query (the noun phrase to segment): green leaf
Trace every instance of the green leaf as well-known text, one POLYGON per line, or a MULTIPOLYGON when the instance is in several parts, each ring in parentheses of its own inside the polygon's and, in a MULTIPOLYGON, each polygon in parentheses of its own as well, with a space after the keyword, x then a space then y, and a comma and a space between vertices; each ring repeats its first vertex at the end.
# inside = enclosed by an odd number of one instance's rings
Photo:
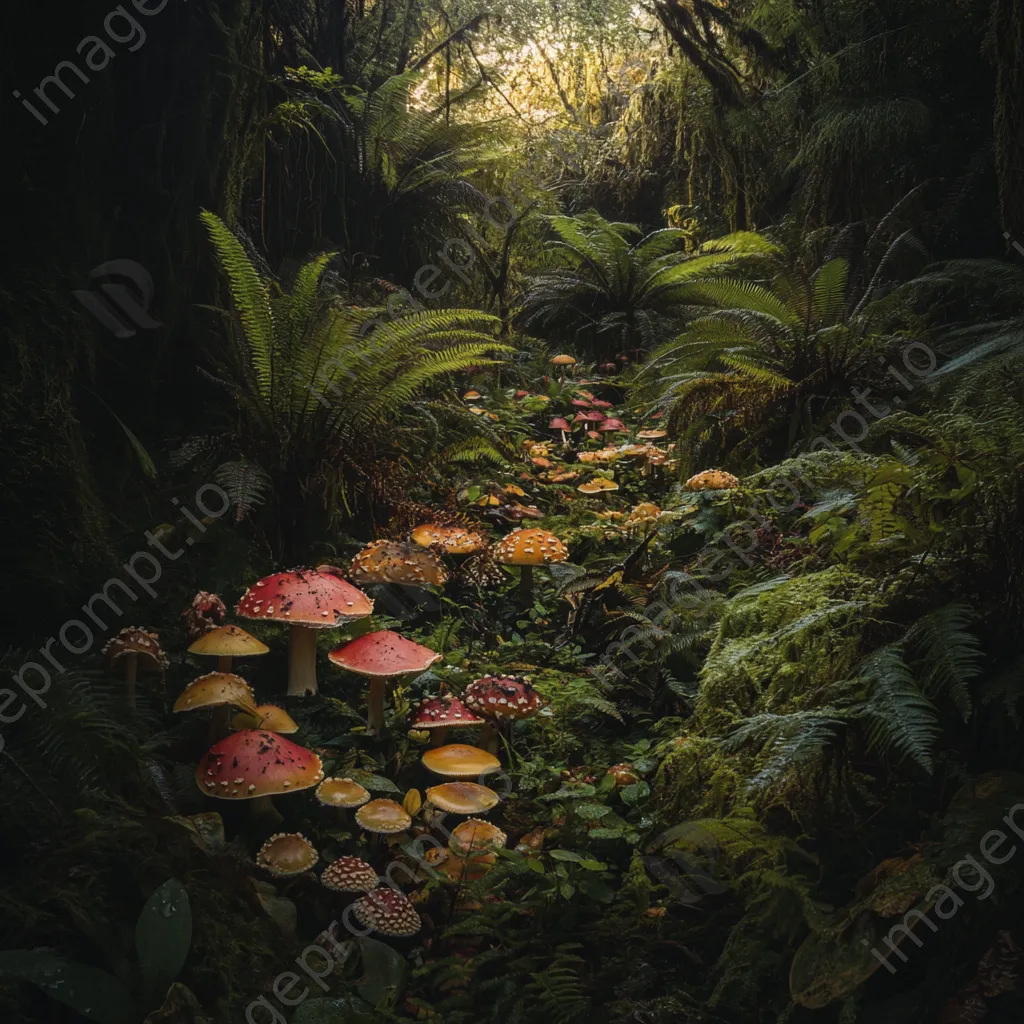
POLYGON ((377 1024, 379 1018, 363 1000, 351 995, 347 995, 337 998, 328 999, 322 998, 308 999, 299 1006, 291 1020, 293 1024, 377 1024))
POLYGON ((554 860, 578 863, 582 863, 584 859, 581 855, 573 851, 558 849, 549 851, 550 855, 554 860))
POLYGON ((586 870, 595 871, 602 871, 607 870, 607 865, 597 860, 589 858, 585 858, 580 861, 580 866, 586 870))
POLYGON ((624 828, 614 828, 601 827, 590 830, 588 834, 591 839, 621 839, 624 835, 624 828))
POLYGON ((538 858, 527 858, 527 866, 536 873, 543 875, 545 871, 543 863, 538 858))
POLYGON ((611 809, 605 805, 594 803, 582 803, 575 806, 575 813, 581 818, 585 820, 597 820, 611 813, 611 809))
POLYGON ((172 877, 152 894, 138 918, 135 935, 137 953, 146 992, 154 997, 162 995, 181 971, 189 952, 192 935, 192 916, 188 894, 181 882, 172 877))
POLYGON ((602 903, 609 903, 613 901, 615 897, 615 893, 613 889, 601 880, 584 878, 579 881, 578 887, 581 893, 594 901, 602 903))
POLYGON ((371 791, 390 793, 402 793, 397 785, 389 779, 361 769, 351 769, 346 773, 349 778, 371 791))
POLYGON ((576 889, 574 885, 568 882, 562 882, 559 886, 559 891, 562 896, 567 899, 571 899, 575 893, 576 889))
POLYGON ((641 781, 624 787, 619 791, 621 797, 624 802, 631 806, 635 805, 642 799, 649 795, 650 791, 650 786, 645 782, 641 781))
POLYGON ((99 1024, 135 1024, 138 1018, 131 994, 119 980, 103 970, 69 961, 47 952, 31 950, 0 951, 0 978, 24 981, 35 985, 54 999, 70 1007, 82 1016, 99 1024))
POLYGON ((388 1009, 394 1006, 405 988, 408 972, 408 966, 404 957, 387 944, 371 938, 361 937, 358 942, 362 958, 364 974, 359 986, 359 994, 369 1003, 378 1009, 388 1009))
POLYGON ((571 787, 563 787, 554 793, 542 795, 537 799, 544 801, 554 801, 564 799, 580 799, 593 797, 597 792, 594 786, 589 784, 582 784, 571 787))

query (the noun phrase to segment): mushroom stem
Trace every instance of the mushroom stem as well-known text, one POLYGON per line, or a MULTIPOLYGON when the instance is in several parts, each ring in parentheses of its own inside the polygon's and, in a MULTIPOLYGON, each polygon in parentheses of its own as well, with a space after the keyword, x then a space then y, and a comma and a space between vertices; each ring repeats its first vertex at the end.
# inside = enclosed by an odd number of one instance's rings
POLYGON ((388 677, 371 677, 368 703, 367 734, 377 736, 384 729, 384 708, 388 677))
POLYGON ((445 745, 447 741, 446 737, 449 730, 441 726, 440 728, 433 728, 429 730, 431 739, 430 737, 429 747, 439 747, 445 745))
POLYGON ((255 819, 264 818, 279 824, 284 820, 283 817, 272 802, 271 796, 265 795, 250 800, 250 816, 255 819))
POLYGON ((124 684, 124 691, 127 704, 132 710, 136 710, 136 685, 138 661, 138 654, 134 652, 127 654, 126 660, 124 684))
POLYGON ((299 624, 292 624, 290 632, 288 696, 300 696, 317 693, 316 665, 317 643, 315 630, 299 624))
POLYGON ((526 603, 530 603, 532 599, 533 579, 533 566, 525 565, 520 568, 520 578, 519 591, 521 599, 526 603))
POLYGON ((213 709, 208 732, 208 745, 212 745, 226 736, 230 732, 231 718, 231 706, 224 705, 213 709))
POLYGON ((481 738, 482 748, 492 754, 497 755, 499 747, 499 732, 496 723, 492 721, 488 721, 484 727, 481 738))
POLYGON ((231 673, 232 656, 228 655, 229 656, 218 656, 218 662, 217 671, 224 673, 231 673))

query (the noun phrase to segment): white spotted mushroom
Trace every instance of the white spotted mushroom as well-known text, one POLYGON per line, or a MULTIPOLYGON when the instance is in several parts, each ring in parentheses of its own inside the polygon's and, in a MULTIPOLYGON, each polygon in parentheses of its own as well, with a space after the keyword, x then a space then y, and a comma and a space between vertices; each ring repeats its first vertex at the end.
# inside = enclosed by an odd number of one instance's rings
POLYGON ((513 531, 505 537, 495 546, 493 554, 495 561, 500 564, 520 567, 521 573, 520 587, 522 596, 525 601, 531 601, 534 567, 541 566, 563 561, 568 558, 568 552, 562 541, 554 534, 544 530, 535 528, 525 528, 513 531))
POLYGON ((520 676, 485 676, 468 685, 463 696, 466 706, 489 721, 489 727, 485 735, 484 748, 493 753, 497 753, 498 741, 498 727, 501 723, 521 720, 535 715, 544 705, 545 701, 527 678, 520 676))

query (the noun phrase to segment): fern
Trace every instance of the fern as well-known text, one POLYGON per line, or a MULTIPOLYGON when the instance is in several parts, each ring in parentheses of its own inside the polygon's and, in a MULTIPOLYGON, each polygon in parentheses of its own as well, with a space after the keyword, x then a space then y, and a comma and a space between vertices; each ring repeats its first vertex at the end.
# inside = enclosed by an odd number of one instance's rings
POLYGON ((908 650, 917 654, 919 666, 916 673, 920 689, 928 697, 946 696, 950 698, 966 722, 971 717, 972 703, 969 684, 981 674, 981 652, 978 640, 968 629, 975 621, 975 613, 964 604, 951 604, 937 610, 918 620, 907 634, 906 643, 908 650))
POLYGON ((245 460, 222 463, 214 472, 214 480, 227 494, 231 504, 235 506, 235 518, 238 523, 248 516, 255 507, 264 504, 271 482, 269 476, 256 464, 245 460))

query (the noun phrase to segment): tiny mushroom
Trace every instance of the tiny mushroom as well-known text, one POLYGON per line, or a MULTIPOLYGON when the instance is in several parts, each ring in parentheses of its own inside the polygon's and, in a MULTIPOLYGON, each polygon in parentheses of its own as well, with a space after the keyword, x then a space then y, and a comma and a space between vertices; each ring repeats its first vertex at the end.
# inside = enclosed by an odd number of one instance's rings
POLYGON ((190 645, 188 652, 199 656, 218 656, 217 671, 226 673, 231 671, 232 658, 236 657, 266 655, 269 651, 269 647, 236 625, 225 625, 213 628, 205 633, 190 645))
POLYGON ((471 389, 462 396, 464 400, 469 401, 474 401, 482 398, 482 394, 477 391, 471 389))
POLYGON ((427 750, 422 756, 421 761, 429 771, 441 776, 458 780, 473 780, 500 771, 502 766, 495 756, 479 748, 462 744, 450 744, 444 746, 427 750))
POLYGON ((493 754, 497 751, 498 740, 497 725, 503 722, 512 722, 533 716, 544 706, 545 701, 525 676, 493 676, 487 675, 468 685, 464 695, 466 706, 488 719, 490 724, 485 741, 485 748, 493 754))
POLYGON ((428 788, 426 794, 428 802, 439 809, 453 814, 464 815, 482 814, 494 808, 500 801, 498 794, 486 786, 474 782, 456 781, 428 788))
POLYGON ((482 534, 464 527, 435 524, 426 524, 416 528, 411 535, 412 542, 423 548, 439 548, 449 555, 469 555, 477 553, 487 546, 487 541, 482 534))
POLYGON ((354 558, 350 576, 359 583, 389 583, 407 586, 442 586, 448 578, 447 569, 431 551, 399 541, 378 540, 370 544, 354 558))
POLYGON ((213 745, 200 761, 195 772, 197 787, 208 796, 219 799, 255 801, 254 810, 272 810, 271 795, 297 792, 318 785, 324 777, 320 759, 315 753, 275 733, 263 730, 247 730, 232 734, 213 745))
POLYGON ((275 705, 257 705, 253 711, 244 711, 235 716, 232 721, 232 728, 236 731, 251 729, 259 729, 280 734, 293 734, 298 731, 299 726, 285 710, 275 705))
POLYGON ((195 596, 190 606, 182 615, 189 641, 193 641, 207 631, 215 628, 225 622, 227 617, 227 609, 219 595, 211 592, 199 591, 195 596))
POLYGON ((501 564, 521 567, 521 576, 520 589, 524 600, 529 600, 532 592, 533 570, 535 566, 564 561, 569 556, 566 547, 558 537, 548 531, 533 528, 516 530, 504 537, 497 545, 494 550, 495 561, 501 564))
POLYGON ((245 618, 283 622, 291 626, 289 665, 288 694, 294 696, 317 693, 316 664, 316 630, 338 626, 353 620, 369 616, 373 610, 373 601, 334 572, 323 572, 311 569, 300 569, 273 575, 260 580, 243 595, 237 606, 236 613, 245 618))
POLYGON ((136 707, 135 686, 139 672, 158 673, 162 676, 169 664, 160 646, 158 634, 138 627, 131 626, 124 628, 107 642, 102 651, 108 671, 124 679, 126 701, 131 708, 136 707))
POLYGON ((421 929, 421 919, 412 904, 402 892, 394 888, 384 887, 368 893, 352 905, 353 914, 362 925, 383 936, 397 938, 415 935, 421 929))
POLYGON ((739 479, 733 475, 722 470, 712 469, 697 474, 686 481, 683 488, 693 491, 734 489, 739 487, 740 483, 739 479))
POLYGON ((301 874, 312 868, 319 859, 319 854, 310 842, 299 833, 277 833, 265 842, 257 855, 256 862, 261 868, 278 877, 286 877, 301 874))
POLYGON ((351 672, 371 678, 368 702, 368 734, 378 735, 384 724, 384 704, 388 680, 404 676, 420 674, 441 658, 440 654, 413 642, 392 631, 378 631, 363 636, 330 652, 329 658, 332 663, 351 672))
POLYGON ((328 866, 321 875, 321 883, 325 888, 342 893, 367 893, 377 888, 380 880, 375 869, 365 861, 355 856, 343 856, 328 866))
POLYGON ((572 427, 563 417, 553 417, 549 424, 549 429, 560 431, 561 442, 565 442, 566 433, 571 431, 572 427))
POLYGON ((593 479, 577 487, 578 492, 588 496, 602 495, 609 494, 619 489, 618 485, 614 481, 604 477, 594 477, 593 479))
POLYGON ((431 737, 431 746, 443 745, 450 730, 469 727, 477 727, 484 724, 484 720, 472 711, 460 700, 448 693, 428 698, 421 703, 414 713, 410 725, 410 729, 430 731, 431 737))
POLYGON ((360 807, 356 812, 355 820, 364 831, 382 835, 391 835, 405 831, 412 825, 412 819, 408 812, 398 803, 389 799, 374 799, 360 807))
POLYGON ((469 818, 454 829, 449 841, 449 848, 456 856, 465 857, 490 853, 498 849, 503 849, 507 841, 507 835, 491 823, 479 819, 469 818))
POLYGON ((555 356, 552 360, 552 364, 561 370, 561 374, 560 383, 564 385, 567 371, 576 364, 576 359, 568 354, 561 354, 555 356))

